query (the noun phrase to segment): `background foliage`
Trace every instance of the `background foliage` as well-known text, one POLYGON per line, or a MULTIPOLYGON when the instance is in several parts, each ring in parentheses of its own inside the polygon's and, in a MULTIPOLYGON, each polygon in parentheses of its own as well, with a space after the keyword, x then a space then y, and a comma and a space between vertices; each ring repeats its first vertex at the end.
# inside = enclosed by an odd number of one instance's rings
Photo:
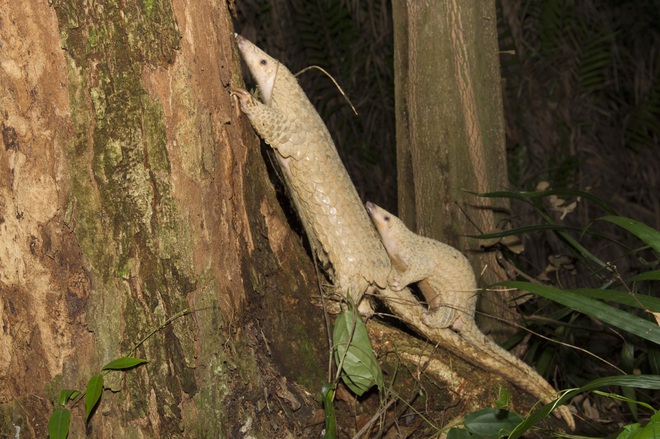
MULTIPOLYGON (((548 181, 551 187, 587 190, 605 199, 618 212, 641 221, 655 228, 660 228, 660 200, 656 193, 660 182, 660 60, 658 53, 660 38, 660 1, 640 1, 600 0, 587 2, 566 0, 502 0, 498 2, 500 12, 500 45, 503 51, 515 50, 515 55, 503 54, 501 58, 505 90, 505 107, 510 179, 514 187, 532 191, 540 181, 548 181)), ((542 271, 549 256, 560 252, 560 245, 556 240, 539 237, 528 242, 526 254, 531 264, 542 271)), ((605 212, 595 206, 584 206, 562 220, 565 225, 581 225, 605 212)), ((593 240, 589 245, 592 250, 612 252, 605 258, 614 263, 627 265, 624 254, 604 241, 593 240)), ((533 212, 518 205, 519 223, 529 224, 535 221, 533 212)), ((610 228, 616 235, 624 237, 618 229, 610 228)))

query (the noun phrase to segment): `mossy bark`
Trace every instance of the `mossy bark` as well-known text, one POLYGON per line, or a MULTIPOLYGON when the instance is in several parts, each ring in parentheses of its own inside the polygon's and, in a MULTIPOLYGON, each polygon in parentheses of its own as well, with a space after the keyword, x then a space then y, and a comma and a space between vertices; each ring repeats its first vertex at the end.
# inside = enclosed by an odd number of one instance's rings
POLYGON ((22 429, 23 434, 44 437, 47 421, 60 389, 83 389, 87 380, 109 361, 129 354, 147 359, 150 363, 125 373, 111 372, 105 376, 106 391, 96 412, 86 424, 79 404, 72 412, 72 438, 86 433, 98 437, 234 437, 242 427, 258 438, 297 428, 291 417, 259 412, 284 390, 273 378, 282 374, 306 385, 311 393, 321 388, 327 351, 320 312, 309 303, 317 282, 308 256, 287 223, 267 175, 257 139, 232 102, 228 87, 243 85, 232 40, 234 35, 227 3, 158 0, 126 3, 52 0, 51 4, 8 3, 0 6, 3 67, 0 71, 3 104, 0 237, 9 250, 0 253, 0 263, 9 270, 0 280, 6 331, 0 340, 10 358, 3 360, 0 430, 22 429))
MULTIPOLYGON (((394 1, 393 6, 395 45, 395 87, 397 146, 397 170, 400 216, 411 229, 459 248, 471 259, 482 288, 506 278, 493 253, 482 253, 479 241, 464 236, 492 232, 498 227, 508 206, 506 201, 481 199, 464 191, 483 192, 502 190, 507 186, 506 159, 497 38, 495 2, 491 1, 477 2, 416 2, 394 1)), ((504 302, 510 295, 498 292, 481 294, 480 305, 485 312, 505 319, 514 317, 504 302)), ((507 329, 489 319, 489 328, 507 329)))

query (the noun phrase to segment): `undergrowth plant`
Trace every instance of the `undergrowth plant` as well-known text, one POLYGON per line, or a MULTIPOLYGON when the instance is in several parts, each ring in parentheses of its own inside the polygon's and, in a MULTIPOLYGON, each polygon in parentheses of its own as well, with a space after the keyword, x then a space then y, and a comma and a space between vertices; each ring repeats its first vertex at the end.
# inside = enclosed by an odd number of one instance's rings
POLYGON ((53 401, 55 408, 49 419, 47 430, 50 439, 66 439, 69 433, 71 414, 71 409, 84 399, 85 407, 85 422, 89 421, 101 399, 104 387, 104 375, 112 371, 127 371, 147 363, 146 359, 132 357, 130 354, 134 353, 145 341, 176 319, 190 313, 190 309, 185 309, 168 319, 161 325, 149 333, 132 348, 127 356, 121 357, 109 362, 96 374, 89 379, 84 391, 73 389, 64 389, 60 391, 57 401, 53 401))
POLYGON ((372 347, 366 328, 354 304, 349 302, 347 307, 335 320, 332 337, 332 352, 337 370, 334 380, 324 385, 321 393, 325 416, 325 426, 323 439, 336 439, 336 422, 333 403, 336 387, 340 377, 344 383, 355 395, 360 396, 376 385, 381 394, 384 388, 382 371, 372 347))
POLYGON ((84 398, 85 406, 85 422, 89 420, 100 400, 103 390, 104 374, 110 371, 125 371, 146 363, 145 359, 130 357, 121 357, 110 362, 101 368, 100 373, 96 374, 89 379, 85 389, 83 392, 73 389, 65 389, 60 391, 56 407, 49 419, 48 426, 48 434, 51 439, 66 439, 69 433, 71 412, 67 405, 74 406, 84 398))
MULTIPOLYGON (((583 382, 577 387, 564 390, 554 402, 544 406, 525 417, 505 411, 506 401, 495 404, 495 408, 480 410, 465 417, 462 429, 454 428, 449 431, 448 439, 518 437, 549 416, 554 408, 585 392, 624 402, 628 406, 632 419, 647 418, 646 424, 636 423, 627 425, 619 432, 618 439, 660 437, 660 415, 652 405, 655 401, 639 389, 655 390, 660 389, 658 353, 660 344, 660 299, 656 297, 660 271, 660 232, 638 221, 618 215, 602 200, 588 193, 570 190, 549 190, 534 192, 498 192, 477 195, 487 198, 507 198, 529 203, 543 220, 542 224, 473 237, 485 240, 500 239, 508 236, 551 231, 560 239, 580 267, 579 273, 585 273, 602 284, 597 288, 563 288, 538 281, 532 275, 520 272, 525 279, 503 282, 497 286, 528 292, 561 305, 549 316, 551 320, 568 327, 578 327, 588 321, 597 322, 624 340, 619 353, 620 365, 613 364, 614 358, 602 358, 589 351, 589 346, 572 346, 584 357, 607 364, 597 371, 612 369, 618 374, 610 376, 590 376, 582 369, 582 376, 574 377, 573 382, 583 382), (556 220, 551 210, 563 205, 567 208, 566 214, 571 213, 581 199, 594 203, 608 214, 593 220, 580 229, 566 227, 556 220), (624 253, 634 264, 627 264, 626 272, 620 272, 615 261, 604 260, 592 252, 581 242, 588 236, 604 239, 624 249, 624 253), (600 227, 607 222, 621 229, 624 233, 609 234, 600 227), (621 394, 600 391, 600 387, 619 387, 621 394), (626 233, 636 238, 638 245, 624 244, 626 233), (560 197, 575 197, 576 203, 565 203, 560 197), (635 358, 635 350, 642 353, 635 358)), ((584 368, 586 360, 578 363, 584 368)))
MULTIPOLYGON (((475 195, 487 198, 505 197, 529 203, 542 219, 542 223, 474 237, 487 241, 515 235, 551 232, 563 242, 586 286, 599 281, 599 288, 584 287, 577 283, 568 287, 559 286, 547 276, 543 282, 517 267, 522 279, 503 282, 494 287, 513 289, 536 296, 549 316, 538 319, 546 325, 539 330, 546 330, 552 326, 557 337, 571 342, 560 342, 573 348, 567 352, 577 352, 581 371, 563 380, 575 385, 559 392, 553 402, 535 408, 525 415, 509 411, 510 400, 508 392, 502 388, 498 399, 489 407, 471 413, 464 417, 460 428, 454 427, 444 431, 449 439, 484 438, 518 438, 530 430, 539 428, 539 423, 549 417, 555 409, 579 396, 593 398, 597 396, 627 405, 631 419, 641 422, 629 423, 618 430, 616 439, 647 438, 660 437, 660 415, 657 410, 658 403, 647 391, 660 389, 660 298, 655 297, 660 276, 660 232, 638 221, 618 215, 602 200, 588 193, 571 190, 546 190, 534 192, 500 192, 475 195), (581 343, 580 330, 587 331, 597 321, 606 335, 615 334, 622 343, 616 357, 605 355, 586 343, 581 343), (595 203, 606 214, 579 228, 562 225, 561 220, 576 209, 581 202, 595 203), (622 248, 627 259, 625 271, 617 268, 617 261, 606 260, 589 249, 589 237, 607 241, 622 248), (570 204, 560 197, 573 197, 576 201, 570 204), (588 367, 593 363, 601 367, 588 367)), ((351 391, 359 396, 377 384, 382 402, 384 393, 397 398, 393 390, 383 384, 382 372, 374 355, 364 325, 353 308, 349 308, 337 317, 334 327, 333 354, 337 370, 334 381, 324 387, 322 394, 326 417, 325 439, 336 438, 336 423, 333 406, 334 391, 340 377, 351 391)), ((584 430, 586 421, 577 420, 578 429, 584 430)))

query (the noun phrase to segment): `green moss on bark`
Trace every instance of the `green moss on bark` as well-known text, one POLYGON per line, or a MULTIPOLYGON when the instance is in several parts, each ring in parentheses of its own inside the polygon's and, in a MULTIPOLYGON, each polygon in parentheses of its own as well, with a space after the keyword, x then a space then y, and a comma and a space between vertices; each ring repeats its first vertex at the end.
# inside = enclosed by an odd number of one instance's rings
MULTIPOLYGON (((145 2, 97 2, 91 5, 81 0, 52 1, 59 19, 62 45, 66 50, 71 81, 70 94, 77 135, 75 142, 68 146, 68 159, 71 171, 71 196, 74 201, 73 224, 93 283, 88 314, 89 326, 95 333, 99 355, 99 365, 118 356, 127 354, 134 344, 172 315, 189 306, 185 296, 196 288, 196 279, 193 273, 190 234, 179 220, 170 182, 171 172, 162 106, 150 97, 141 82, 142 68, 173 62, 180 37, 169 0, 153 0, 145 2)), ((176 333, 170 324, 142 346, 139 354, 151 360, 144 373, 126 373, 126 394, 119 399, 130 399, 128 418, 146 416, 149 411, 150 392, 154 392, 161 421, 168 426, 162 433, 180 431, 180 403, 182 393, 196 394, 197 386, 184 352, 193 352, 193 327, 185 322, 179 322, 176 333)), ((118 388, 119 382, 108 375, 110 387, 118 388)))

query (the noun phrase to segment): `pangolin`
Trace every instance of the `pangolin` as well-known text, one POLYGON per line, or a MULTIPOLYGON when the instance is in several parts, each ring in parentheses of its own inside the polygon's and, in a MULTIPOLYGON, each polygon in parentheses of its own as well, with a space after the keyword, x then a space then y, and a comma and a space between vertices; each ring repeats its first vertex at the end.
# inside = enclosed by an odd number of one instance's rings
MULTIPOLYGON (((398 291, 413 283, 417 283, 429 306, 429 310, 421 314, 420 319, 429 329, 421 331, 433 341, 454 352, 461 352, 463 358, 479 366, 503 375, 532 394, 547 402, 551 401, 551 396, 557 392, 531 367, 486 337, 479 329, 474 320, 476 301, 477 284, 473 269, 465 256, 455 248, 426 237, 415 234, 406 227, 400 219, 371 202, 367 202, 366 207, 392 261, 393 269, 388 280, 390 289, 398 291)), ((572 414, 566 406, 560 406, 557 410, 572 431, 575 425, 572 414)))
POLYGON ((291 72, 286 67, 240 35, 235 35, 239 50, 258 86, 262 103, 245 90, 234 88, 233 93, 238 97, 241 109, 247 116, 257 132, 274 150, 292 199, 311 244, 321 262, 326 266, 330 263, 331 267, 330 273, 337 291, 345 295, 349 294, 355 303, 359 303, 364 293, 386 285, 390 267, 390 261, 340 158, 334 143, 324 123, 291 72))
MULTIPOLYGON (((484 337, 478 330, 470 342, 449 328, 432 328, 420 323, 424 314, 407 299, 413 296, 405 287, 399 292, 387 285, 391 267, 390 259, 378 234, 374 229, 323 122, 289 70, 246 39, 237 34, 236 39, 241 54, 257 83, 262 103, 242 88, 232 90, 256 131, 274 150, 291 197, 312 246, 321 262, 332 267, 330 274, 338 291, 351 297, 357 304, 365 292, 378 290, 388 305, 409 324, 432 341, 461 354, 470 362, 487 370, 503 375, 531 393, 545 399, 554 392, 551 386, 528 366, 484 337), (528 375, 519 375, 521 369, 528 375), (480 333, 483 340, 477 339, 480 333)), ((572 429, 574 422, 566 407, 561 407, 562 414, 572 429)), ((469 276, 460 282, 469 282, 469 276)))

